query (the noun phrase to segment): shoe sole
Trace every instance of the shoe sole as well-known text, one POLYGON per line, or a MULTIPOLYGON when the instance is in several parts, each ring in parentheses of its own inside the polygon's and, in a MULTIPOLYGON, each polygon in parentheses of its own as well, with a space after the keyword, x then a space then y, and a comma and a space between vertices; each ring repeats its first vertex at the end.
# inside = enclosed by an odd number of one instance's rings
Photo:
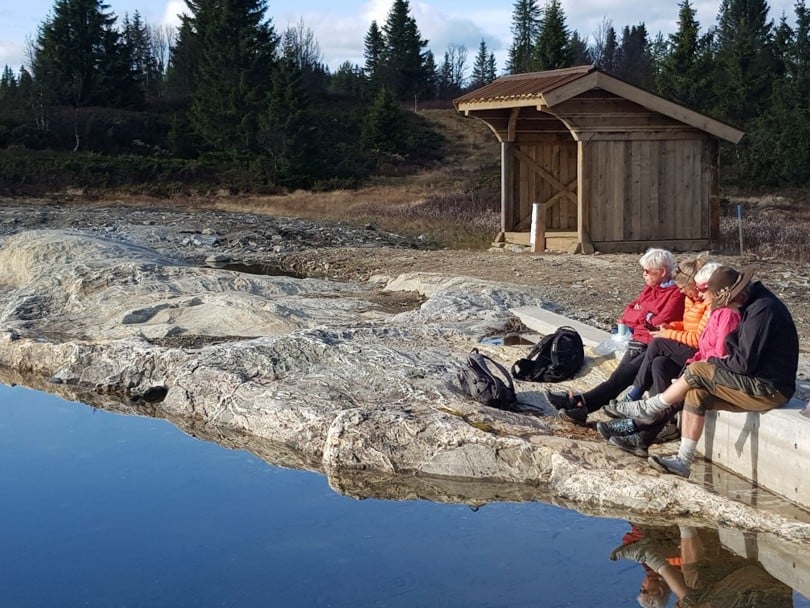
MULTIPOLYGON (((559 410, 559 417, 565 420, 578 426, 585 427, 587 426, 587 414, 585 419, 580 419, 572 416, 570 413, 572 410, 567 409, 559 410)), ((575 407, 571 409, 576 409, 575 407)))
POLYGON ((610 445, 626 452, 642 458, 648 458, 649 456, 648 450, 646 448, 636 447, 632 448, 612 441, 613 437, 612 437, 607 441, 610 445))
POLYGON ((678 476, 682 478, 688 478, 688 476, 674 470, 670 469, 660 461, 659 457, 655 455, 648 457, 648 463, 655 469, 660 472, 665 474, 669 474, 678 476))
POLYGON ((614 405, 613 407, 610 403, 609 405, 603 406, 602 410, 610 417, 616 419, 620 419, 628 417, 618 411, 613 409, 614 405))

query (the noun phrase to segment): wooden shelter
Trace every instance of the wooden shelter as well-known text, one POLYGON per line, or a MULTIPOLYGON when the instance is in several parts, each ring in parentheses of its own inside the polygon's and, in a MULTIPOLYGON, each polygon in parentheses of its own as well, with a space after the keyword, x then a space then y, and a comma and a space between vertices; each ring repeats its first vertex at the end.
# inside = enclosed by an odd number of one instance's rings
POLYGON ((495 242, 530 245, 533 251, 639 251, 654 245, 680 251, 708 248, 719 239, 718 149, 720 139, 737 144, 744 132, 608 75, 591 65, 565 69, 505 76, 454 100, 456 110, 485 122, 501 142, 501 231, 495 242))

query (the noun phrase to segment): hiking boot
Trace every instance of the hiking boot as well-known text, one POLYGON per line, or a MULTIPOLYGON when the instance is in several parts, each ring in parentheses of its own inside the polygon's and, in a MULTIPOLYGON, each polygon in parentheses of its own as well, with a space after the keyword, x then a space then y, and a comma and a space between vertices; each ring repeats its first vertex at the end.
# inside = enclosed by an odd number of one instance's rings
POLYGON ((662 473, 673 474, 686 478, 689 477, 691 470, 690 465, 684 461, 677 455, 671 456, 663 456, 653 455, 648 458, 649 464, 654 468, 662 473))
POLYGON ((605 413, 610 417, 616 419, 621 419, 627 417, 616 407, 621 403, 629 402, 626 400, 611 399, 609 403, 602 408, 605 413))
POLYGON ((648 424, 654 423, 660 412, 648 406, 646 400, 632 401, 618 401, 612 400, 609 404, 603 407, 606 414, 614 418, 633 418, 641 420, 648 424))
POLYGON ((609 444, 639 457, 646 458, 649 456, 647 447, 638 433, 626 436, 613 436, 608 439, 609 444))
POLYGON ((558 415, 563 419, 579 426, 587 426, 588 409, 583 405, 578 406, 567 409, 560 409, 558 415))
POLYGON ((637 428, 635 422, 631 419, 624 418, 626 419, 619 419, 608 422, 598 422, 596 426, 597 431, 607 440, 615 436, 622 436, 631 435, 637 432, 637 428))
POLYGON ((665 425, 657 435, 654 441, 656 443, 666 443, 680 439, 680 430, 675 421, 670 421, 665 425))
POLYGON ((569 391, 563 392, 547 391, 546 394, 547 401, 554 407, 559 410, 565 410, 577 407, 578 404, 576 399, 569 391))
POLYGON ((651 569, 656 570, 666 566, 668 562, 664 556, 660 553, 659 547, 654 544, 647 538, 635 542, 623 545, 612 550, 609 556, 611 560, 624 559, 635 561, 641 564, 647 564, 651 569))

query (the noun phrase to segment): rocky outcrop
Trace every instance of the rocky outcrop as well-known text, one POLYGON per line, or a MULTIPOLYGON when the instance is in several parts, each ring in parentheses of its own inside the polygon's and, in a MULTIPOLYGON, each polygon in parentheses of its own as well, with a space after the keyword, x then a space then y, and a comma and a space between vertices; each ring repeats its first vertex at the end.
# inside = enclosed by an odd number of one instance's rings
MULTIPOLYGON (((478 503, 499 499, 552 500, 589 512, 684 521, 772 533, 791 541, 810 542, 810 525, 713 494, 696 483, 656 474, 642 461, 608 447, 592 430, 574 428, 552 416, 539 385, 519 384, 521 399, 529 404, 522 415, 480 407, 460 393, 455 380, 466 353, 476 345, 507 364, 525 353, 526 347, 481 345, 480 338, 513 330, 518 322, 509 309, 539 302, 539 294, 531 289, 459 277, 412 275, 385 282, 389 290, 420 292, 407 300, 419 306, 396 313, 381 305, 380 281, 364 284, 249 274, 189 264, 127 242, 60 230, 26 231, 3 239, 0 249, 0 366, 24 376, 26 383, 103 407, 166 417, 192 434, 251 450, 272 463, 322 471, 336 490, 355 496, 420 497, 478 503)), ((604 378, 614 363, 608 358, 590 357, 578 384, 590 385, 604 378)))

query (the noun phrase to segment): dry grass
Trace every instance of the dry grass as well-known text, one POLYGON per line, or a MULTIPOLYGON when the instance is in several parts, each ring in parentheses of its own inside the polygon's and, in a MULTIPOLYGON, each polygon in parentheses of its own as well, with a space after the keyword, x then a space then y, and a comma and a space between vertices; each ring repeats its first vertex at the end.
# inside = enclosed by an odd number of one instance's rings
POLYGON ((740 248, 739 228, 742 224, 743 251, 761 256, 804 262, 810 262, 810 204, 807 193, 798 192, 783 195, 739 196, 731 197, 725 202, 721 219, 721 245, 723 249, 739 252, 740 248), (741 205, 741 222, 737 216, 737 205, 741 205))

